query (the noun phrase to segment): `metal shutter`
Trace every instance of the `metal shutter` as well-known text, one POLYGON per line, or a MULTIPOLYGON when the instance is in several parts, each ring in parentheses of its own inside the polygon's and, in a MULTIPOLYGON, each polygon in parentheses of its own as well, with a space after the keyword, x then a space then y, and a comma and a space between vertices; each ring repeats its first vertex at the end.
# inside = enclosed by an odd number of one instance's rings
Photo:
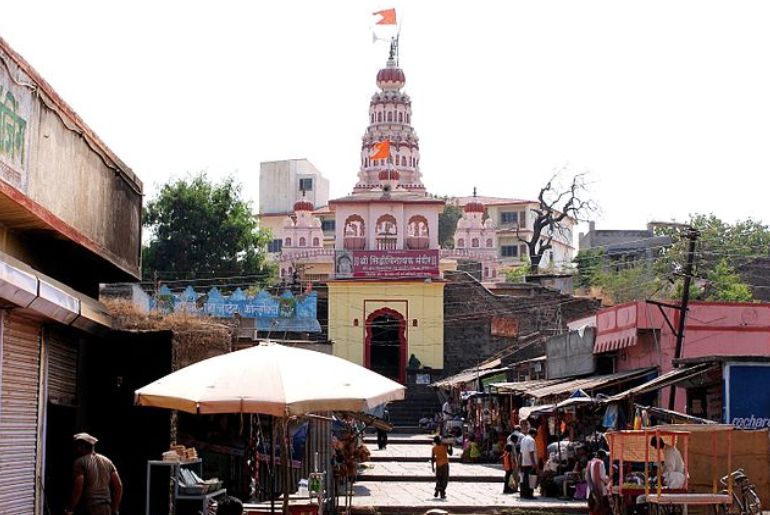
POLYGON ((65 336, 54 330, 46 330, 47 350, 47 397, 49 403, 65 406, 75 406, 77 398, 76 384, 78 357, 78 348, 68 340, 65 336))
POLYGON ((3 322, 2 340, 0 347, 0 512, 4 515, 28 515, 36 512, 36 482, 40 353, 40 325, 30 320, 7 314, 3 322))

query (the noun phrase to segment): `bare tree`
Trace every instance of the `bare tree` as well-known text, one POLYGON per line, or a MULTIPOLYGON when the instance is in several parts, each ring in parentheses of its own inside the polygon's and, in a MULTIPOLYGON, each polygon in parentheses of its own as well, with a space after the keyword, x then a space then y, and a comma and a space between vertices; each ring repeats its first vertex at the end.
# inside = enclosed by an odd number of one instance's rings
POLYGON ((597 210, 594 202, 586 197, 588 193, 585 173, 575 174, 572 179, 569 187, 561 188, 556 182, 560 173, 556 172, 540 190, 538 197, 539 207, 531 210, 535 215, 532 227, 532 232, 527 239, 517 230, 517 239, 527 245, 530 262, 530 273, 538 273, 540 263, 545 252, 553 248, 554 238, 559 236, 569 238, 568 224, 561 223, 566 219, 570 218, 576 221, 585 221, 588 215, 597 210))

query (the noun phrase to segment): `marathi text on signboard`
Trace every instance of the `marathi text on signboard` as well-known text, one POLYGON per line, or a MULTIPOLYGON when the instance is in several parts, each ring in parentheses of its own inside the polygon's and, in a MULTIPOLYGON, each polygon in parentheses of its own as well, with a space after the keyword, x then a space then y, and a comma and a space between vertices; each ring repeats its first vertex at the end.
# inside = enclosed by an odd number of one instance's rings
POLYGON ((23 86, 18 85, 10 75, 7 68, 0 66, 0 179, 21 191, 25 190, 28 160, 28 136, 30 132, 29 122, 32 110, 32 93, 23 86))
POLYGON ((223 295, 218 288, 213 288, 206 293, 197 293, 190 287, 179 293, 174 293, 164 285, 151 300, 151 308, 165 313, 184 312, 223 318, 238 316, 255 320, 255 329, 261 331, 320 332, 321 328, 317 318, 317 296, 315 291, 305 295, 295 296, 290 292, 286 292, 280 296, 274 296, 263 290, 253 296, 249 296, 239 288, 228 296, 223 295))
POLYGON ((363 251, 340 251, 336 253, 335 264, 336 278, 394 278, 417 277, 431 277, 439 275, 439 250, 365 250, 363 251))

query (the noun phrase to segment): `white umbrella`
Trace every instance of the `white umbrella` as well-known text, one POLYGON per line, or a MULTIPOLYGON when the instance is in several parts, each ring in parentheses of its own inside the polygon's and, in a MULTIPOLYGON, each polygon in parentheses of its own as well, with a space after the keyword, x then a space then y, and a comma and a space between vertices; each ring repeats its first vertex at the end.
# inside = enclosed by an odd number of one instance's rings
POLYGON ((362 411, 386 402, 404 399, 404 386, 356 364, 327 354, 265 342, 250 348, 214 357, 191 365, 166 376, 136 391, 136 404, 203 414, 230 413, 257 413, 283 417, 295 416, 318 411, 362 411))
MULTIPOLYGON (((313 351, 289 347, 269 342, 262 342, 257 346, 207 359, 174 372, 136 391, 134 400, 137 405, 165 408, 201 414, 250 413, 268 414, 283 419, 283 437, 284 456, 288 456, 288 418, 318 411, 361 411, 389 401, 402 400, 406 391, 404 386, 356 364, 333 356, 313 351)), ((288 512, 288 459, 283 459, 287 487, 284 493, 283 513, 288 512)))

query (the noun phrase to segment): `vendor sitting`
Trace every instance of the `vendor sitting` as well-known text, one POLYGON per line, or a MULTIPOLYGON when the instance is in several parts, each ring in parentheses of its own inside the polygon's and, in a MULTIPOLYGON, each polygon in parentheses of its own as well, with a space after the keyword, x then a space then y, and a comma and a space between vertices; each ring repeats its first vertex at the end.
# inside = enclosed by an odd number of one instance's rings
POLYGON ((673 489, 679 489, 684 488, 686 480, 685 467, 681 454, 675 446, 667 444, 662 438, 652 437, 650 443, 651 446, 656 449, 662 449, 663 453, 663 478, 666 487, 673 489))

